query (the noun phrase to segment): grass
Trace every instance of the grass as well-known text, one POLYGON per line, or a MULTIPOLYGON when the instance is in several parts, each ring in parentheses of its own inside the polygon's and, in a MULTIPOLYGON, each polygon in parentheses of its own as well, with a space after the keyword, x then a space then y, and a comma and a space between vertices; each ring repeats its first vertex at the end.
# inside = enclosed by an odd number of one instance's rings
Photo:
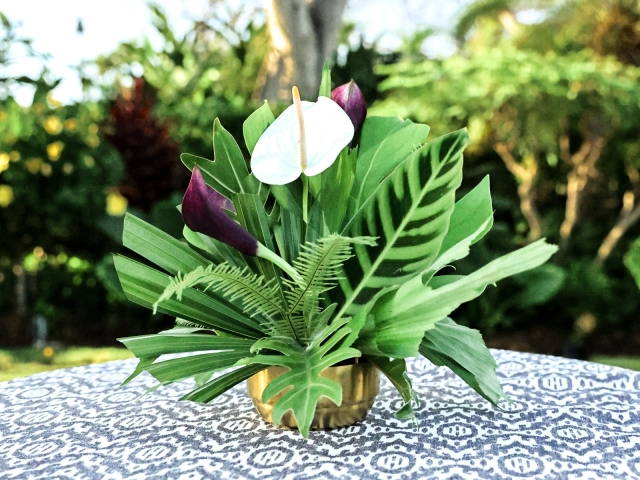
POLYGON ((119 348, 68 347, 55 350, 49 346, 42 349, 24 348, 0 350, 0 382, 58 369, 132 358, 133 356, 127 349, 119 348))
POLYGON ((619 367, 620 367, 632 370, 640 371, 640 357, 624 356, 613 356, 597 355, 590 358, 590 361, 597 363, 619 367))

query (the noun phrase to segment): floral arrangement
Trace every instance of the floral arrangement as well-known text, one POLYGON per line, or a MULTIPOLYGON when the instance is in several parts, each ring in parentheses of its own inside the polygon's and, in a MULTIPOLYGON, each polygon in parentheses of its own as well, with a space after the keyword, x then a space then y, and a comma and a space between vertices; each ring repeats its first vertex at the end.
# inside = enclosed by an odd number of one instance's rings
POLYGON ((216 119, 213 138, 215 161, 183 153, 182 161, 193 173, 180 208, 185 223, 183 243, 130 214, 125 217, 123 244, 161 269, 155 269, 121 255, 114 262, 125 294, 133 302, 176 317, 176 327, 158 334, 120 339, 141 361, 126 383, 143 371, 150 373, 160 386, 194 377, 197 387, 180 399, 205 403, 271 365, 289 368, 264 390, 263 401, 281 393, 272 412, 275 424, 291 410, 303 436, 307 437, 318 399, 325 396, 340 406, 342 395, 341 385, 320 375, 328 367, 355 359, 370 362, 390 380, 405 402, 395 416, 411 420, 416 397, 406 372, 406 358, 422 355, 437 365, 449 367, 484 398, 494 404, 505 397, 495 374, 496 364, 478 332, 457 324, 448 316, 463 303, 478 297, 489 284, 544 263, 557 249, 541 240, 497 259, 467 276, 451 275, 446 268, 469 253, 470 247, 490 230, 493 220, 488 177, 457 202, 455 196, 462 179, 463 151, 469 140, 465 129, 426 142, 429 127, 396 117, 366 117, 364 98, 353 81, 330 91, 330 70, 325 70, 317 102, 301 101, 297 89, 293 88, 293 104, 275 119, 267 102, 248 117, 243 127, 245 145, 251 157, 249 166, 236 142, 216 119), (204 352, 162 360, 163 354, 204 352))

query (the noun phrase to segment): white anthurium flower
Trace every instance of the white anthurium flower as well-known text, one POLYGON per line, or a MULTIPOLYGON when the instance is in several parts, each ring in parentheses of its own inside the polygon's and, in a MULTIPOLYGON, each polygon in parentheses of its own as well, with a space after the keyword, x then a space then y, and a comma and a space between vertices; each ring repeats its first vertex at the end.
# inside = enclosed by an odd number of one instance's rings
POLYGON ((254 148, 251 159, 251 169, 256 178, 265 184, 282 185, 295 181, 303 172, 306 176, 315 176, 327 169, 334 163, 341 150, 353 139, 354 127, 349 117, 339 105, 327 97, 320 97, 317 102, 301 101, 297 88, 293 87, 294 104, 287 108, 265 131, 259 139, 254 148))

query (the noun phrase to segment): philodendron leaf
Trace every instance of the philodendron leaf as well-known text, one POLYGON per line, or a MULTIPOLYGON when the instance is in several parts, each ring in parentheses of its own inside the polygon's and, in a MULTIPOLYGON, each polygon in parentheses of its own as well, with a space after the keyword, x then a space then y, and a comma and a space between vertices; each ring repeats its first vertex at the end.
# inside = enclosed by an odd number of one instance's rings
POLYGON ((401 358, 391 359, 386 357, 374 356, 367 356, 368 360, 385 375, 394 386, 400 394, 405 403, 394 415, 400 419, 412 419, 415 423, 415 416, 412 403, 418 403, 418 398, 412 388, 412 384, 406 372, 406 360, 401 358))
POLYGON ((344 271, 347 278, 339 283, 346 297, 341 313, 353 313, 373 299, 386 288, 400 285, 428 267, 436 257, 449 226, 449 219, 455 203, 455 191, 460 184, 462 176, 462 153, 468 142, 467 130, 461 130, 432 141, 415 152, 381 183, 345 229, 350 236, 366 236, 379 237, 377 247, 355 246, 356 256, 345 263, 344 271))
POLYGON ((258 193, 261 184, 249 174, 246 162, 238 145, 229 132, 222 127, 217 118, 214 123, 214 134, 213 138, 215 161, 185 153, 180 156, 182 161, 191 171, 195 165, 199 167, 207 184, 225 197, 230 198, 235 194, 242 193, 258 193))
POLYGON ((252 113, 245 121, 243 125, 243 133, 246 146, 250 154, 252 153, 256 143, 260 137, 264 132, 275 120, 273 113, 270 108, 268 102, 265 100, 264 104, 252 113))
POLYGON ((557 246, 546 244, 544 240, 540 240, 495 260, 469 275, 446 277, 441 281, 435 281, 442 277, 435 277, 427 286, 423 285, 420 274, 396 290, 385 294, 377 300, 371 311, 375 319, 374 327, 362 332, 356 347, 365 350, 375 350, 393 358, 405 358, 417 355, 419 346, 426 331, 434 327, 436 322, 446 317, 462 304, 479 296, 487 286, 512 275, 528 270, 544 263, 557 250, 557 246))
POLYGON ((500 399, 509 399, 501 387, 496 374, 497 364, 485 344, 479 331, 459 325, 449 318, 444 318, 436 323, 434 328, 427 331, 419 349, 420 353, 436 365, 448 367, 486 400, 496 405, 500 399))
POLYGON ((273 420, 276 424, 280 423, 283 415, 289 410, 293 412, 302 435, 307 439, 317 403, 321 396, 326 396, 339 406, 342 402, 342 388, 340 384, 320 375, 325 369, 341 361, 360 356, 360 352, 344 342, 339 343, 362 325, 359 319, 343 318, 333 322, 318 332, 306 348, 302 347, 290 337, 269 337, 261 339, 252 347, 252 352, 267 350, 281 353, 281 355, 270 354, 266 355, 259 354, 246 360, 246 364, 277 365, 287 367, 291 370, 276 378, 265 388, 262 399, 265 402, 283 390, 292 387, 278 400, 273 409, 273 420))

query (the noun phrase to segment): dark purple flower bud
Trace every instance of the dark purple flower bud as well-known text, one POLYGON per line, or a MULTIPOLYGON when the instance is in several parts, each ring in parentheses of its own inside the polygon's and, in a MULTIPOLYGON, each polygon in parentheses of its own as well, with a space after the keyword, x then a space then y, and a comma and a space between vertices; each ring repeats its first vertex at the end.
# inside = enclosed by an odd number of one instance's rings
POLYGON ((203 233, 228 245, 247 255, 253 256, 257 254, 259 242, 251 234, 232 219, 224 210, 235 211, 233 204, 230 200, 207 185, 198 167, 194 166, 190 182, 183 199, 182 206, 182 215, 186 225, 193 231, 203 233))
POLYGON ((361 126, 365 119, 367 113, 367 109, 363 95, 361 91, 355 82, 352 80, 348 83, 340 86, 334 89, 331 94, 331 99, 340 106, 350 118, 356 130, 361 126))

